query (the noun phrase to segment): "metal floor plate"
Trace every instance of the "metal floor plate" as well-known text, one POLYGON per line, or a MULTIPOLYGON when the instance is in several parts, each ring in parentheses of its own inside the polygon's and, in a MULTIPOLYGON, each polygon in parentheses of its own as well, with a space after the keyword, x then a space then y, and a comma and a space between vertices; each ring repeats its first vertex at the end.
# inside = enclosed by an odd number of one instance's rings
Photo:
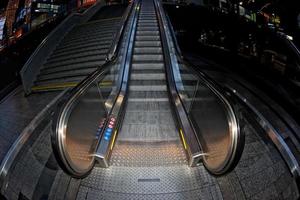
POLYGON ((137 167, 147 167, 162 166, 183 165, 187 165, 185 153, 181 143, 178 139, 177 141, 161 142, 145 142, 141 143, 141 142, 136 143, 128 142, 118 142, 113 151, 111 159, 111 165, 114 166, 137 167))
POLYGON ((186 165, 175 165, 173 166, 147 167, 124 167, 112 166, 107 169, 99 168, 95 168, 87 178, 83 180, 78 194, 77 199, 222 199, 221 192, 216 181, 202 166, 191 168, 186 165))

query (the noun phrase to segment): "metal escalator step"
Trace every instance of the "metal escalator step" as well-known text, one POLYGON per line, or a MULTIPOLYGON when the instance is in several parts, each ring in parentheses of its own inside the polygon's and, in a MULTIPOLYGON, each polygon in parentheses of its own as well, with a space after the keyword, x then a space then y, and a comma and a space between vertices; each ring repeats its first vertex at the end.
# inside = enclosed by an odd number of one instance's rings
POLYGON ((164 63, 132 63, 132 70, 140 70, 153 69, 160 70, 164 69, 164 63))
POLYGON ((161 47, 161 42, 159 41, 135 41, 135 47, 161 47))
POLYGON ((144 31, 138 30, 136 34, 138 36, 154 36, 158 35, 159 37, 159 31, 144 31))
POLYGON ((170 125, 174 124, 171 111, 170 106, 167 102, 162 102, 165 104, 160 104, 160 108, 163 110, 158 110, 158 106, 160 102, 128 102, 128 106, 132 107, 133 106, 140 106, 138 107, 142 110, 127 110, 130 114, 127 115, 124 119, 124 123, 127 124, 158 124, 156 125, 162 124, 166 124, 170 125), (156 108, 156 110, 151 110, 151 108, 156 108), (145 111, 143 112, 138 112, 140 111, 145 111))
POLYGON ((130 85, 129 88, 130 91, 167 91, 167 86, 165 85, 130 85))
POLYGON ((144 112, 153 111, 170 111, 170 106, 168 101, 148 101, 150 102, 144 101, 128 101, 127 108, 128 110, 133 111, 140 111, 144 112))
POLYGON ((144 26, 139 26, 137 29, 137 31, 159 31, 159 27, 157 26, 152 27, 146 26, 142 27, 144 26))
POLYGON ((134 48, 134 54, 162 54, 162 48, 160 47, 138 47, 134 48))
POLYGON ((143 30, 144 28, 148 28, 152 30, 155 30, 157 28, 158 30, 158 24, 138 24, 137 30, 143 30))
POLYGON ((165 72, 165 70, 163 69, 132 69, 131 72, 131 74, 164 74, 165 72))
MULTIPOLYGON (((187 166, 186 155, 181 143, 178 138, 174 140, 168 138, 164 141, 150 143, 150 142, 135 139, 128 141, 127 137, 118 136, 118 141, 111 158, 111 166, 121 175, 116 177, 122 177, 121 174, 129 174, 131 171, 136 178, 131 177, 133 181, 148 183, 152 185, 154 183, 164 182, 167 188, 171 184, 177 183, 179 173, 181 177, 186 177, 181 175, 183 173, 189 173, 185 169, 187 166), (120 169, 129 171, 120 173, 120 169), (145 170, 147 171, 147 177, 144 176, 145 170), (166 181, 160 181, 166 179, 164 177, 168 177, 166 181), (149 173, 149 168, 152 171, 149 173), (169 173, 166 171, 169 170, 169 173)), ((162 196, 156 195, 158 194, 157 189, 155 189, 156 194, 147 194, 147 199, 182 199, 182 192, 176 196, 172 193, 172 195, 166 196, 166 192, 161 192, 162 196)), ((142 199, 145 195, 143 190, 137 191, 133 189, 130 191, 126 188, 122 194, 127 193, 127 199, 142 199), (139 196, 135 194, 140 194, 139 196)), ((91 185, 97 183, 94 178, 87 182, 91 185)), ((104 196, 102 191, 98 191, 94 196, 104 196)), ((117 181, 110 181, 116 185, 109 187, 116 188, 118 183, 117 181)), ((165 187, 155 185, 163 191, 165 187)), ((106 196, 112 200, 112 193, 106 196)), ((106 176, 111 176, 112 172, 108 172, 106 176)), ((193 197, 200 197, 198 195, 193 194, 193 197)), ((113 198, 118 200, 118 195, 113 198)), ((199 175, 204 173, 198 172, 199 175)), ((192 191, 188 191, 189 195, 192 191)), ((101 175, 101 180, 104 175, 101 175)), ((193 182, 196 179, 192 178, 193 182)), ((198 177, 202 179, 202 176, 198 177)), ((188 195, 184 196, 188 197, 188 195)), ((185 198, 188 199, 192 198, 185 198)))
MULTIPOLYGON (((124 123, 121 130, 122 134, 121 138, 123 142, 125 138, 128 141, 133 141, 154 142, 159 142, 178 139, 178 132, 174 124, 161 124, 163 123, 157 124, 133 124, 135 123, 130 124, 130 123, 126 124, 124 123)), ((133 113, 129 112, 124 115, 129 114, 134 115, 133 113)))
POLYGON ((138 22, 141 23, 158 23, 157 19, 153 17, 154 18, 147 18, 143 17, 145 18, 139 18, 138 22))
POLYGON ((143 73, 137 74, 139 73, 134 73, 136 74, 131 74, 131 80, 166 80, 165 75, 164 73, 146 73, 148 74, 143 73))
POLYGON ((147 62, 145 63, 152 62, 163 62, 163 55, 159 54, 134 54, 133 57, 133 62, 147 62))
POLYGON ((147 85, 166 85, 166 81, 164 80, 131 80, 130 83, 130 85, 142 85, 140 86, 147 85))
POLYGON ((160 40, 160 36, 158 35, 145 36, 143 35, 139 35, 137 36, 136 37, 136 41, 156 41, 160 40))
POLYGON ((144 20, 139 20, 138 22, 138 26, 143 26, 143 25, 147 26, 154 25, 152 26, 158 25, 158 22, 155 20, 146 20, 148 21, 144 20))
POLYGON ((168 98, 168 94, 167 91, 130 91, 129 94, 129 99, 140 99, 141 101, 149 99, 153 99, 168 98))
POLYGON ((139 16, 139 21, 145 22, 143 21, 149 21, 153 22, 153 21, 157 22, 156 15, 143 15, 143 14, 139 16))

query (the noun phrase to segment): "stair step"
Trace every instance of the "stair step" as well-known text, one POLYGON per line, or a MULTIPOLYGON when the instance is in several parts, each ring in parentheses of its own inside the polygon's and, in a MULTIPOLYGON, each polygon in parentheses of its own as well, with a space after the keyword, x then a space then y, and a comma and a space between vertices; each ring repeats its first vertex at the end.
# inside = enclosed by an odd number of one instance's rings
POLYGON ((129 88, 130 91, 167 91, 167 86, 165 85, 130 85, 129 88))
POLYGON ((139 70, 154 69, 159 70, 164 69, 164 63, 133 63, 132 65, 132 69, 135 70, 139 70))
POLYGON ((134 48, 134 54, 162 54, 162 48, 160 47, 138 47, 134 48))
POLYGON ((41 73, 52 73, 56 71, 61 71, 74 70, 80 68, 89 68, 100 67, 103 63, 104 65, 105 61, 92 61, 94 62, 89 62, 79 63, 71 65, 69 65, 63 66, 65 65, 55 67, 51 67, 43 68, 41 71, 41 73))
POLYGON ((58 52, 54 51, 50 57, 51 59, 54 58, 62 57, 67 56, 78 54, 83 53, 81 52, 86 52, 90 51, 90 52, 98 50, 104 50, 108 51, 108 50, 110 46, 111 45, 103 45, 101 46, 91 46, 77 49, 66 51, 58 52))
POLYGON ((161 47, 161 42, 159 41, 135 41, 135 47, 161 47))
POLYGON ((159 37, 159 31, 142 31, 138 30, 136 34, 138 36, 157 36, 158 35, 159 37))
POLYGON ((51 57, 47 59, 47 63, 52 63, 66 60, 71 59, 77 59, 87 57, 94 56, 98 55, 97 56, 107 55, 105 54, 109 51, 107 49, 103 49, 99 50, 97 49, 93 51, 85 51, 79 52, 81 53, 67 55, 65 56, 51 57))
POLYGON ((139 73, 133 73, 135 74, 131 74, 131 80, 166 80, 165 74, 163 73, 146 73, 148 74, 143 73, 137 74, 139 73))
POLYGON ((160 36, 159 35, 155 35, 151 36, 153 35, 149 36, 139 35, 137 36, 136 37, 136 41, 156 41, 160 40, 160 36))
POLYGON ((168 98, 168 93, 165 89, 164 91, 130 91, 130 95, 129 99, 141 99, 139 100, 137 101, 143 101, 142 99, 150 99, 148 98, 152 99, 157 98, 159 99, 168 98))
POLYGON ((48 62, 44 64, 45 68, 51 68, 55 67, 71 65, 76 64, 88 62, 100 62, 105 61, 106 55, 96 55, 94 56, 89 56, 77 58, 69 59, 65 59, 64 61, 60 60, 56 62, 48 62))
POLYGON ((161 54, 134 54, 133 57, 133 62, 153 62, 151 63, 156 62, 163 62, 163 55, 161 54))
POLYGON ((79 69, 75 70, 63 71, 55 73, 49 74, 40 74, 37 79, 37 81, 47 80, 54 79, 64 78, 68 77, 81 76, 86 76, 88 75, 97 69, 98 68, 91 68, 87 69, 79 69))
POLYGON ((113 35, 111 34, 107 36, 101 36, 101 35, 97 37, 85 38, 79 39, 75 41, 69 42, 62 42, 59 46, 59 48, 64 48, 72 46, 75 46, 88 43, 99 42, 104 41, 111 40, 113 39, 113 35))
POLYGON ((151 27, 147 26, 139 26, 138 28, 137 26, 137 31, 159 31, 159 30, 158 26, 151 27))
POLYGON ((164 80, 131 80, 130 83, 130 85, 142 85, 140 86, 147 85, 166 85, 166 81, 164 80))
POLYGON ((89 47, 94 46, 100 46, 105 45, 103 46, 109 45, 111 44, 111 40, 106 40, 108 41, 97 41, 90 43, 83 44, 79 45, 64 47, 59 47, 56 49, 55 50, 56 53, 60 53, 62 52, 75 50, 89 47))

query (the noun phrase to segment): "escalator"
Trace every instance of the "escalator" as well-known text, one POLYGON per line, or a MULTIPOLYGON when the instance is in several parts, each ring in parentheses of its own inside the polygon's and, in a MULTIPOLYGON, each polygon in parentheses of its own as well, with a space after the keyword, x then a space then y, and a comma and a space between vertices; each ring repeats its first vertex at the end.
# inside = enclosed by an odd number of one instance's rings
POLYGON ((154 0, 138 0, 132 2, 127 9, 126 20, 120 28, 118 38, 107 56, 107 62, 92 73, 71 90, 66 90, 54 108, 36 127, 29 126, 33 136, 26 135, 28 141, 19 149, 19 153, 5 164, 0 173, 0 198, 12 200, 23 199, 177 199, 296 199, 299 195, 297 180, 299 169, 292 153, 287 151, 287 146, 280 146, 282 141, 268 127, 268 123, 261 125, 247 118, 248 110, 227 91, 201 73, 195 71, 182 59, 175 39, 160 1, 154 0), (289 164, 289 159, 295 162, 289 164), (278 141, 275 144, 269 141, 278 141))
POLYGON ((243 147, 243 136, 239 130, 238 123, 231 105, 226 101, 222 95, 210 88, 209 84, 195 76, 191 71, 182 73, 183 69, 176 71, 176 67, 172 69, 173 64, 179 66, 169 51, 171 43, 167 43, 167 33, 163 25, 161 8, 158 2, 150 0, 135 1, 133 10, 123 36, 122 45, 113 63, 108 63, 106 69, 93 74, 80 85, 72 91, 66 101, 62 105, 57 116, 52 137, 52 145, 58 161, 65 172, 76 178, 86 178, 82 180, 79 190, 78 196, 92 195, 88 198, 119 199, 138 199, 146 196, 150 199, 157 198, 167 199, 188 197, 193 199, 202 196, 206 198, 212 198, 211 194, 206 194, 203 190, 212 190, 217 196, 221 195, 216 182, 210 174, 221 175, 226 173, 233 169, 240 157, 243 147), (186 105, 193 108, 194 112, 189 117, 186 105), (210 182, 210 185, 203 184, 203 180, 210 182), (176 88, 175 82, 182 85, 176 88), (215 120, 217 125, 210 124, 215 120), (213 108, 207 110, 206 105, 213 108), (181 80, 176 80, 181 76, 181 80))

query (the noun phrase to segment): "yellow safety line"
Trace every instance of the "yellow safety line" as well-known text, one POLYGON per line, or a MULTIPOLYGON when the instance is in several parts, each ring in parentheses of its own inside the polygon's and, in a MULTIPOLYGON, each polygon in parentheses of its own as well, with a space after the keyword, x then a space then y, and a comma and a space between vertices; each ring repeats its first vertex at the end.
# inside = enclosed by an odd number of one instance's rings
POLYGON ((112 142, 110 148, 112 150, 114 145, 116 136, 117 134, 117 130, 115 130, 112 142))
POLYGON ((56 89, 68 87, 74 87, 79 83, 63 83, 61 84, 53 84, 41 86, 33 86, 32 88, 33 92, 35 90, 41 90, 52 89, 56 89))
POLYGON ((184 148, 185 149, 187 149, 187 145, 183 134, 182 129, 180 129, 180 134, 183 142, 184 148))
MULTIPOLYGON (((45 90, 55 89, 59 89, 69 87, 73 87, 77 86, 78 83, 74 82, 69 82, 71 83, 65 83, 53 84, 41 86, 34 86, 32 87, 32 91, 45 90)), ((99 83, 99 86, 107 86, 112 85, 112 81, 104 81, 99 83)))
POLYGON ((100 82, 99 85, 100 86, 107 86, 112 85, 113 82, 111 81, 102 81, 104 82, 100 82))

